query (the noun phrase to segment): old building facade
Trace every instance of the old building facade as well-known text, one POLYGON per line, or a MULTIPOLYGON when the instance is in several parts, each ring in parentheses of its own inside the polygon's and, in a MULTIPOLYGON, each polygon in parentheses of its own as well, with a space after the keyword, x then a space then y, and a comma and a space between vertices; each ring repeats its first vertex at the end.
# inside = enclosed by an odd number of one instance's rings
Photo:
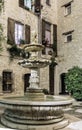
POLYGON ((38 35, 38 42, 41 44, 45 45, 45 49, 42 51, 42 55, 46 55, 47 56, 51 54, 53 49, 52 48, 53 44, 55 44, 55 48, 57 64, 56 66, 52 68, 51 66, 45 68, 40 70, 40 86, 49 90, 50 94, 65 94, 66 92, 66 88, 64 82, 64 78, 65 74, 69 68, 71 68, 74 66, 78 66, 82 67, 82 62, 81 58, 82 52, 81 34, 82 30, 81 8, 82 8, 81 4, 81 0, 77 1, 78 0, 60 0, 60 3, 56 0, 42 0, 38 2, 38 0, 17 0, 13 1, 9 0, 4 0, 4 8, 2 14, 1 12, 0 21, 3 26, 5 39, 2 43, 3 49, 0 56, 0 95, 4 96, 7 95, 22 95, 26 91, 26 87, 30 86, 29 85, 29 81, 30 71, 31 70, 23 68, 16 63, 22 58, 19 56, 15 56, 11 62, 10 59, 10 55, 8 49, 11 46, 15 46, 13 45, 19 46, 21 42, 22 43, 27 44, 31 44, 32 31, 35 31, 38 35), (41 14, 40 16, 39 18, 39 14, 41 14))
POLYGON ((81 58, 82 52, 82 42, 81 44, 82 38, 82 23, 81 25, 82 21, 82 17, 81 19, 82 15, 81 13, 82 5, 81 7, 82 3, 81 0, 77 1, 79 0, 60 0, 60 1, 57 5, 58 13, 57 17, 58 15, 58 55, 59 59, 58 68, 58 76, 60 77, 57 77, 58 83, 58 88, 60 93, 64 93, 66 88, 63 87, 65 87, 64 85, 64 81, 63 83, 64 76, 68 69, 72 68, 73 66, 77 66, 82 67, 82 56, 81 58))
MULTIPOLYGON (((56 1, 50 0, 52 1, 42 0, 40 4, 37 0, 17 0, 13 1, 9 0, 4 0, 4 8, 1 14, 0 19, 3 27, 5 39, 2 43, 3 51, 1 52, 0 59, 0 95, 3 96, 23 95, 26 90, 26 87, 29 87, 29 82, 30 70, 25 68, 23 68, 17 64, 21 57, 18 53, 17 46, 20 46, 21 43, 27 44, 31 44, 31 37, 32 31, 35 31, 38 35, 38 42, 45 45, 45 50, 43 50, 42 55, 49 55, 50 52, 51 54, 52 49, 53 48, 51 48, 54 41, 54 34, 56 35, 57 28, 57 20, 56 1), (11 56, 14 57, 12 61, 11 60, 11 56), (39 17, 39 13, 41 13, 41 17, 39 17), (54 14, 51 13, 54 12, 54 14)), ((52 83, 54 84, 54 76, 52 81, 52 75, 50 67, 46 67, 46 68, 40 70, 40 76, 41 74, 40 82, 40 86, 49 90, 54 94, 54 86, 53 84, 53 89, 50 88, 52 83)), ((57 36, 56 36, 56 40, 57 40, 57 36)))

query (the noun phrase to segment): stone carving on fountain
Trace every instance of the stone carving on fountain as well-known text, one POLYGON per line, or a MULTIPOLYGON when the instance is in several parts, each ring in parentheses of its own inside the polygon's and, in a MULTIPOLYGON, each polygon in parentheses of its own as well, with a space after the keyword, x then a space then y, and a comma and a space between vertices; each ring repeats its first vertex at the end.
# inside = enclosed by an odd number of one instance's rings
POLYGON ((34 37, 32 37, 33 43, 28 45, 26 45, 22 48, 26 51, 24 52, 30 52, 30 54, 31 54, 29 59, 24 59, 19 61, 18 64, 26 68, 29 68, 31 71, 30 81, 30 85, 25 94, 23 97, 11 97, 4 98, 0 100, 0 105, 6 108, 5 109, 5 110, 2 116, 1 115, 1 120, 2 124, 8 127, 21 130, 40 130, 38 129, 44 130, 48 128, 50 124, 50 126, 49 130, 58 129, 59 129, 66 126, 68 124, 68 120, 65 120, 64 117, 63 108, 69 107, 72 103, 72 99, 69 97, 63 97, 48 95, 44 95, 42 89, 39 85, 39 74, 38 72, 40 68, 44 68, 45 67, 51 63, 50 59, 45 59, 40 57, 39 55, 39 51, 40 51, 45 47, 42 45, 37 43, 36 37, 37 39, 36 33, 34 33, 34 37))
POLYGON ((44 95, 42 90, 39 86, 39 74, 38 72, 40 68, 44 68, 45 67, 51 63, 50 59, 44 59, 39 56, 39 51, 43 51, 41 50, 45 47, 42 45, 37 43, 37 34, 34 32, 33 31, 32 38, 32 44, 26 45, 25 44, 24 49, 26 53, 29 52, 30 54, 30 55, 29 59, 25 59, 18 62, 18 64, 26 68, 30 68, 31 70, 31 74, 29 84, 30 82, 30 85, 28 89, 27 87, 27 92, 25 93, 30 101, 31 99, 32 101, 38 99, 36 100, 41 100, 43 99, 44 101, 45 95, 44 95))

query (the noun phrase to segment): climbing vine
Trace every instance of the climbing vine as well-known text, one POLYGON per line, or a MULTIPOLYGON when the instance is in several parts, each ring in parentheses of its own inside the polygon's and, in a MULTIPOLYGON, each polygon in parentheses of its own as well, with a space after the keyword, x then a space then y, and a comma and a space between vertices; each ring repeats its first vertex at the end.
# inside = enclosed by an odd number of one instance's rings
MULTIPOLYGON (((1 43, 4 38, 3 33, 3 28, 1 22, 0 25, 0 52, 2 49, 1 43)), ((1 15, 4 5, 4 0, 0 0, 0 15, 1 15)))
POLYGON ((4 6, 4 0, 0 0, 0 14, 4 6))

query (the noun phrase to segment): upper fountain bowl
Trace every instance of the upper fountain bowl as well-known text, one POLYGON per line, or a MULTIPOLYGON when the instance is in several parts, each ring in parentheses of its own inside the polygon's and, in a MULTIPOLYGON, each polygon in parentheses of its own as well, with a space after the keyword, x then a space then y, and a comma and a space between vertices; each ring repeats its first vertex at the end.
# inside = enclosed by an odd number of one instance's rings
POLYGON ((44 48, 44 46, 40 44, 37 44, 34 43, 26 45, 24 47, 25 52, 35 52, 42 51, 44 48))

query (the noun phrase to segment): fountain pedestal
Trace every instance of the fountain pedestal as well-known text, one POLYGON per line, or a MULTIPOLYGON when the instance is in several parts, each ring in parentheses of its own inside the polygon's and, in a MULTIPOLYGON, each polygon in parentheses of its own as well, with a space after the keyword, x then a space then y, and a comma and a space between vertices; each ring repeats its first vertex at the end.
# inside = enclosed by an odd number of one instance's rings
POLYGON ((36 68, 32 68, 31 70, 31 74, 29 82, 30 84, 29 88, 26 89, 25 97, 26 96, 28 97, 26 98, 30 101, 34 101, 39 100, 37 101, 44 100, 45 94, 44 96, 43 91, 40 87, 39 89, 39 78, 38 69, 36 68))

